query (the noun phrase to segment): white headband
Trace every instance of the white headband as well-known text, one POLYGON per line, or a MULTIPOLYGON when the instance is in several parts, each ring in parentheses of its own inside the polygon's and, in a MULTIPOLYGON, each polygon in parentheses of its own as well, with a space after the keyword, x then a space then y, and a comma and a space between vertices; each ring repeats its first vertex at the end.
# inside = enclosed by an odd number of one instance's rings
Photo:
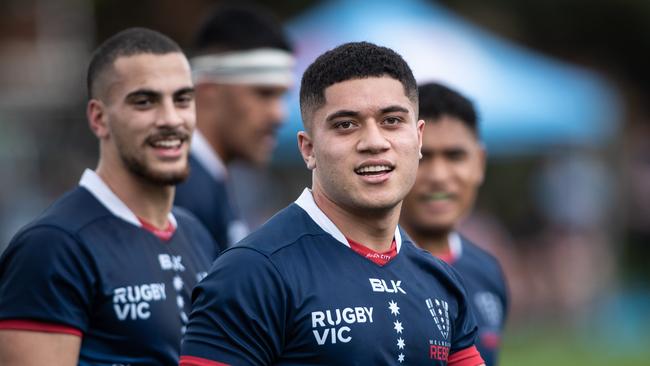
POLYGON ((195 57, 190 60, 192 68, 192 75, 195 83, 212 82, 218 83, 235 84, 278 85, 290 87, 293 83, 294 75, 293 76, 294 57, 287 51, 275 49, 264 48, 244 51, 238 51, 215 55, 206 55, 195 57))

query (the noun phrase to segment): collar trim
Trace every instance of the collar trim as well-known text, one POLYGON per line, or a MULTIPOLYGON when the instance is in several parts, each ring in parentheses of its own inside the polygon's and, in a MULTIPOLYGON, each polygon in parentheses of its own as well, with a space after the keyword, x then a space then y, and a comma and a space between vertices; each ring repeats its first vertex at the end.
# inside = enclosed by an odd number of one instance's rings
MULTIPOLYGON (((97 173, 87 168, 80 179, 79 186, 83 187, 89 191, 94 197, 114 215, 138 227, 143 227, 140 221, 137 217, 128 207, 125 203, 118 198, 115 194, 101 178, 97 173)), ((175 229, 177 226, 177 221, 173 214, 169 211, 168 216, 168 220, 175 229)))
POLYGON ((213 179, 217 181, 222 181, 226 178, 227 172, 225 165, 221 159, 202 133, 197 129, 195 129, 190 147, 190 150, 192 154, 213 179))
MULTIPOLYGON (((295 203, 302 208, 319 227, 332 236, 343 245, 350 247, 349 243, 341 231, 336 226, 315 203, 311 190, 306 187, 295 203)), ((395 230, 394 238, 397 254, 400 251, 402 242, 399 226, 395 230)))

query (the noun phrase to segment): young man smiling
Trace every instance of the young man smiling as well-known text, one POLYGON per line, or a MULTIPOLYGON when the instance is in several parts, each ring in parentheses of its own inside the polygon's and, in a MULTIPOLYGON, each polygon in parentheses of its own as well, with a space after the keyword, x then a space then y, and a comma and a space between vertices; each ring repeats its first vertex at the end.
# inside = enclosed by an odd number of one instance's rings
POLYGON ((182 347, 181 365, 386 365, 390 364, 431 365, 478 365, 483 363, 474 346, 476 328, 459 278, 450 267, 414 246, 397 226, 401 202, 415 180, 424 121, 417 121, 417 88, 411 70, 401 57, 390 49, 362 42, 345 44, 323 54, 306 70, 301 82, 300 101, 305 131, 298 133, 299 148, 306 165, 312 172, 312 190, 306 189, 296 202, 277 214, 257 231, 223 254, 193 294, 193 309, 182 347))
POLYGON ((472 102, 457 92, 437 83, 430 83, 419 86, 419 116, 427 122, 423 135, 422 155, 415 184, 403 202, 400 224, 419 246, 451 264, 462 276, 468 292, 468 297, 479 328, 477 346, 487 366, 496 365, 498 349, 507 311, 507 293, 505 280, 499 264, 495 258, 456 232, 456 228, 461 220, 471 209, 484 176, 485 164, 485 152, 479 139, 477 117, 472 102))
POLYGON ((187 177, 189 142, 195 123, 193 86, 188 62, 177 43, 160 33, 141 28, 132 28, 119 33, 105 41, 94 53, 88 71, 88 94, 87 115, 90 127, 99 140, 100 154, 97 169, 85 171, 77 188, 60 198, 37 219, 18 232, 0 259, 0 364, 4 366, 58 365, 169 365, 178 362, 181 335, 187 322, 191 289, 205 274, 216 254, 211 235, 189 214, 172 208, 175 184, 187 177))

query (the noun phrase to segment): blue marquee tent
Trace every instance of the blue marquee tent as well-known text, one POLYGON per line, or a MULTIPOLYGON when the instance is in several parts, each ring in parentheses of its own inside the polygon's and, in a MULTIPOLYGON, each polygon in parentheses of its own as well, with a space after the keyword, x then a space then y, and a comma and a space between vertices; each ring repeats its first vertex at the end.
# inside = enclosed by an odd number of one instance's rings
MULTIPOLYGON (((539 153, 554 146, 599 144, 606 142, 616 134, 620 112, 618 94, 598 75, 585 69, 555 60, 495 36, 463 19, 441 6, 422 0, 391 1, 387 0, 335 0, 324 2, 288 23, 289 32, 295 42, 298 60, 295 74, 298 81, 307 66, 321 53, 342 43, 352 41, 368 41, 394 49, 406 59, 419 82, 436 80, 458 89, 476 103, 481 119, 481 133, 492 156, 539 153)), ((300 161, 296 145, 296 132, 302 128, 298 104, 298 82, 288 97, 290 102, 289 121, 280 131, 280 145, 276 154, 277 161, 300 161)))

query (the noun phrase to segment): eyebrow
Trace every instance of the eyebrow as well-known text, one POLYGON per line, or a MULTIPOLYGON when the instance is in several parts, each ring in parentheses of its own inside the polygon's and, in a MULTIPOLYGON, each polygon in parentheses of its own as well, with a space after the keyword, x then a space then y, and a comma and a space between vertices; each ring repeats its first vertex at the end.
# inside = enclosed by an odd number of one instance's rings
POLYGON ((354 111, 350 110, 340 110, 338 111, 333 113, 328 116, 327 115, 326 121, 328 122, 341 117, 355 117, 359 115, 359 112, 354 111))
MULTIPOLYGON (((341 117, 357 117, 360 113, 356 111, 350 110, 340 110, 329 115, 326 119, 328 122, 341 117)), ((393 105, 380 109, 380 113, 383 114, 396 112, 409 113, 409 110, 401 106, 397 105, 393 105)))
POLYGON ((393 105, 382 109, 380 110, 382 114, 397 112, 409 113, 409 110, 401 106, 397 105, 393 105))
MULTIPOLYGON (((126 95, 125 99, 129 99, 134 97, 143 96, 152 98, 156 98, 160 97, 163 93, 150 89, 138 89, 126 95)), ((184 87, 174 92, 172 96, 176 97, 180 95, 191 93, 192 95, 195 91, 195 87, 184 87)))
POLYGON ((125 99, 129 99, 140 96, 144 96, 152 98, 156 98, 160 97, 161 93, 158 92, 150 89, 138 89, 126 95, 125 99))
POLYGON ((185 94, 194 94, 195 90, 195 88, 193 87, 184 87, 186 88, 182 88, 173 93, 174 96, 177 96, 185 94))

